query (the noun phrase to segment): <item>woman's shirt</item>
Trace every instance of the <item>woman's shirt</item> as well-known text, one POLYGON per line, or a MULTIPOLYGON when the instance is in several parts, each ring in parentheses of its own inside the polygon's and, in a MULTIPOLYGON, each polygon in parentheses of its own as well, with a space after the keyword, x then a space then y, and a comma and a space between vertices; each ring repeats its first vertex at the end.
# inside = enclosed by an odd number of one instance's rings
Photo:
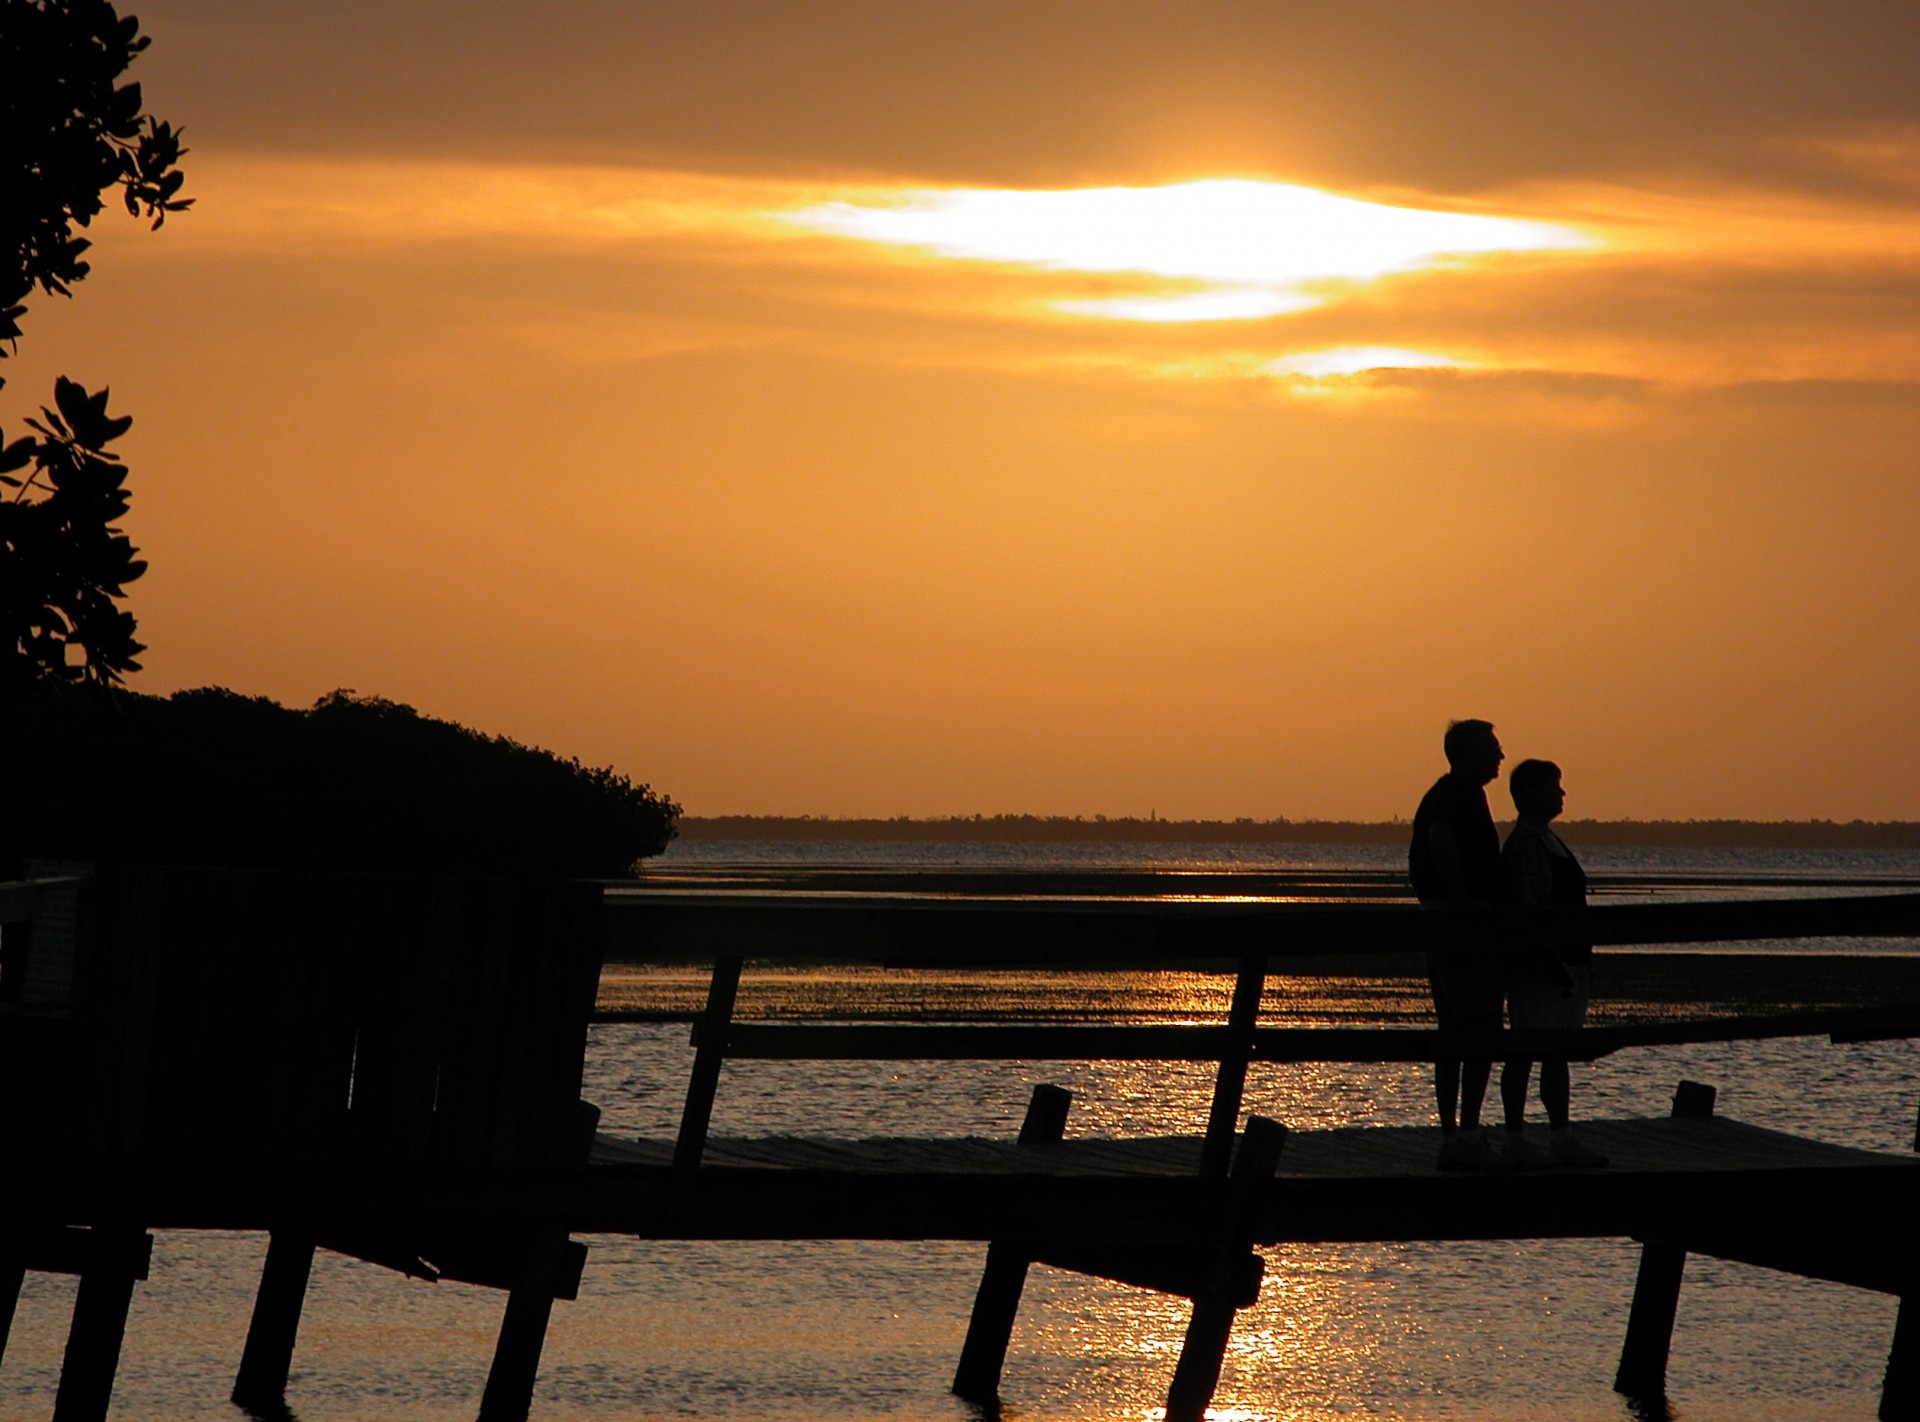
MULTIPOLYGON (((1523 906, 1551 908, 1577 908, 1586 906, 1586 875, 1569 848, 1548 825, 1524 820, 1517 821, 1502 850, 1502 868, 1508 902, 1523 906)), ((1562 945, 1561 957, 1570 964, 1590 960, 1591 946, 1582 941, 1562 945)))

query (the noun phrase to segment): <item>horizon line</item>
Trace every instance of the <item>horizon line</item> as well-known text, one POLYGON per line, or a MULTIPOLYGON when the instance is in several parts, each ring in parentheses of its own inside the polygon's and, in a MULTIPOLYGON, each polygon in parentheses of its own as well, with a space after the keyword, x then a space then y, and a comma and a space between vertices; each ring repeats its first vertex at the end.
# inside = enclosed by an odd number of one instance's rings
MULTIPOLYGON (((939 817, 856 817, 753 815, 681 816, 677 836, 683 840, 1003 842, 1213 843, 1218 844, 1405 844, 1409 820, 1259 820, 1246 817, 1222 820, 1005 814, 939 817)), ((1571 844, 1599 847, 1765 849, 1920 849, 1920 821, 1747 820, 1724 818, 1697 820, 1561 820, 1557 825, 1571 844)))
MULTIPOLYGON (((1175 817, 1093 814, 1045 814, 1010 812, 933 815, 854 815, 731 812, 707 814, 682 814, 680 824, 734 821, 827 824, 923 824, 1032 823, 1263 826, 1304 826, 1335 825, 1365 827, 1411 824, 1409 818, 1397 815, 1389 819, 1358 819, 1334 817, 1175 817)), ((1723 815, 1675 817, 1671 816, 1567 817, 1555 820, 1560 825, 1723 825, 1871 827, 1920 827, 1920 820, 1872 820, 1856 817, 1846 821, 1823 816, 1768 818, 1723 815)))

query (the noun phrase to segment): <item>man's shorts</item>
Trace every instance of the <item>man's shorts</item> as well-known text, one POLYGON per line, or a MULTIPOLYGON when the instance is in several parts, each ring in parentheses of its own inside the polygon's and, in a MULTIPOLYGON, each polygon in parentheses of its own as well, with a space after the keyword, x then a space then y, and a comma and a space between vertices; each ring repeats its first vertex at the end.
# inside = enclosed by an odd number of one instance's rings
POLYGON ((1502 1030, 1506 972, 1503 955, 1493 950, 1449 949, 1428 954, 1429 977, 1438 1029, 1449 1032, 1498 1032, 1502 1030))

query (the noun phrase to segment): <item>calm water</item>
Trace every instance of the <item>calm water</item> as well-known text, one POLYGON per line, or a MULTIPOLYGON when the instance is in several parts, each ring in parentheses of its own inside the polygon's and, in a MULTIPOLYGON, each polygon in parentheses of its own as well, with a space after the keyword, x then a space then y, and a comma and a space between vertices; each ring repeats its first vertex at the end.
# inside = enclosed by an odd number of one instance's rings
MULTIPOLYGON (((984 1249, 965 1244, 658 1244, 595 1237, 580 1300, 556 1305, 535 1412, 539 1418, 966 1419, 977 1415, 946 1394, 984 1249)), ((1609 1389, 1637 1262, 1633 1245, 1607 1241, 1273 1249, 1260 1304, 1240 1316, 1219 1394, 1221 1418, 1322 1419, 1368 1417, 1474 1422, 1633 1418, 1609 1389)), ((1012 1134, 1034 1082, 1055 1081, 1076 1093, 1070 1130, 1127 1134, 1198 1128, 1211 1084, 1206 1067, 1081 1063, 946 1064, 748 1063, 727 1069, 717 1102, 716 1131, 1012 1134)), ((1690 1261, 1669 1379, 1677 1419, 1870 1419, 1894 1308, 1881 1297, 1701 1259, 1690 1261)), ((368 1265, 323 1256, 316 1265, 288 1399, 298 1420, 473 1417, 504 1299, 485 1290, 405 1280, 368 1265)), ((1907 1149, 1920 1099, 1920 1055, 1909 1042, 1844 1047, 1793 1041, 1649 1050, 1602 1061, 1577 1078, 1577 1109, 1592 1114, 1663 1114, 1680 1076, 1718 1083, 1724 1113, 1868 1147, 1907 1149)), ((1036 1268, 1002 1382, 1008 1418, 1148 1418, 1161 1404, 1186 1317, 1179 1302, 1036 1268)), ((138 1288, 116 1398, 116 1416, 167 1421, 244 1416, 224 1402, 240 1350, 265 1239, 170 1233, 158 1237, 152 1280, 138 1288)), ((593 1029, 586 1087, 612 1131, 671 1134, 690 1057, 684 1026, 603 1025, 593 1029)), ((1295 1125, 1425 1122, 1430 1108, 1425 1068, 1256 1068, 1248 1107, 1295 1125)), ((1159 846, 894 846, 753 846, 769 862, 812 862, 1135 867, 1178 855, 1159 846)), ((0 1378, 0 1418, 48 1416, 73 1292, 70 1281, 30 1275, 0 1378)), ((1588 855, 1602 873, 1920 878, 1920 855, 1661 854, 1588 855)), ((1176 862, 1337 869, 1392 867, 1397 850, 1205 847, 1176 862)), ((845 984, 827 973, 781 989, 824 1004, 845 984)), ((1210 1009, 1218 982, 1167 985, 1210 1009)), ((712 862, 714 846, 686 846, 675 859, 712 862)))
MULTIPOLYGON (((959 843, 887 841, 679 841, 650 865, 664 869, 706 865, 825 866, 993 869, 1317 870, 1324 871, 1372 870, 1405 873, 1405 845, 1114 843, 959 843)), ((1643 848, 1619 847, 1580 848, 1581 861, 1590 873, 1602 876, 1668 875, 1705 881, 1754 877, 1880 878, 1895 881, 1920 879, 1920 850, 1643 848)))

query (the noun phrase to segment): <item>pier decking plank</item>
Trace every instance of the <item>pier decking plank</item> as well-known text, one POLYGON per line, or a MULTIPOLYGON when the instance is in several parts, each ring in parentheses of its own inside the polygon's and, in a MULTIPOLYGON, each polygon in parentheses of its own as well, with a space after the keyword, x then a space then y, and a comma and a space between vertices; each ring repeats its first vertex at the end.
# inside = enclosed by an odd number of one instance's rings
MULTIPOLYGON (((1201 1140, 1199 1136, 1081 1137, 1046 1145, 1021 1145, 1005 1138, 850 1138, 780 1135, 754 1138, 714 1137, 709 1139, 701 1170, 843 1171, 887 1177, 934 1173, 1079 1177, 1109 1175, 1186 1176, 1197 1170, 1201 1140)), ((1701 1121, 1658 1117, 1582 1122, 1581 1137, 1613 1156, 1606 1177, 1622 1183, 1641 1176, 1709 1171, 1738 1173, 1816 1170, 1892 1170, 1915 1177, 1920 1161, 1911 1156, 1833 1144, 1721 1117, 1701 1121)), ((1430 1127, 1354 1126, 1290 1131, 1277 1180, 1443 1179, 1434 1168, 1439 1132, 1430 1127)), ((602 1134, 595 1139, 590 1169, 662 1169, 671 1164, 673 1141, 625 1139, 602 1134)), ((1541 1171, 1517 1178, 1549 1182, 1595 1172, 1541 1171)))
MULTIPOLYGON (((1581 1136, 1613 1158, 1608 1169, 1481 1175, 1444 1175, 1435 1169, 1438 1131, 1419 1127, 1350 1127, 1289 1132, 1277 1175, 1264 1191, 1255 1239, 1262 1244, 1447 1239, 1685 1236, 1701 1251, 1745 1258, 1760 1250, 1817 1266, 1798 1271, 1895 1291, 1920 1262, 1910 1204, 1920 1173, 1916 1157, 1831 1144, 1732 1120, 1661 1117, 1583 1122, 1581 1136), (1813 1231, 1820 1244, 1792 1247, 1793 1239, 1813 1231)), ((983 1138, 712 1138, 691 1196, 670 1222, 658 1206, 671 1165, 672 1142, 599 1137, 580 1192, 576 1230, 607 1229, 653 1237, 765 1238, 785 1233, 870 1239, 1047 1237, 1128 1242, 1161 1240, 1218 1185, 1198 1177, 1200 1137, 1081 1137, 1039 1147, 983 1138)))
MULTIPOLYGON (((483 1177, 426 1166, 414 1171, 359 1172, 352 1163, 244 1181, 165 1168, 116 1176, 109 1191, 155 1228, 259 1227, 284 1214, 361 1223, 420 1215, 552 1221, 573 1230, 668 1238, 993 1239, 1038 1232, 1073 1240, 1151 1241, 1197 1208, 1220 1183, 1199 1177, 1200 1136, 1078 1137, 1045 1146, 995 1138, 714 1137, 680 1210, 671 1212, 673 1141, 624 1139, 602 1134, 584 1171, 535 1171, 483 1177)), ((1835 1145, 1720 1117, 1698 1120, 1663 1117, 1583 1122, 1581 1136, 1613 1158, 1608 1169, 1485 1175, 1441 1174, 1434 1165, 1439 1133, 1427 1127, 1356 1127, 1291 1131, 1261 1205, 1261 1243, 1482 1238, 1626 1237, 1653 1234, 1786 1235, 1815 1228, 1832 1239, 1875 1234, 1903 1261, 1920 1229, 1909 1206, 1920 1183, 1920 1157, 1835 1145)), ((8 1187, 18 1208, 88 1207, 101 1183, 51 1174, 8 1187)))

